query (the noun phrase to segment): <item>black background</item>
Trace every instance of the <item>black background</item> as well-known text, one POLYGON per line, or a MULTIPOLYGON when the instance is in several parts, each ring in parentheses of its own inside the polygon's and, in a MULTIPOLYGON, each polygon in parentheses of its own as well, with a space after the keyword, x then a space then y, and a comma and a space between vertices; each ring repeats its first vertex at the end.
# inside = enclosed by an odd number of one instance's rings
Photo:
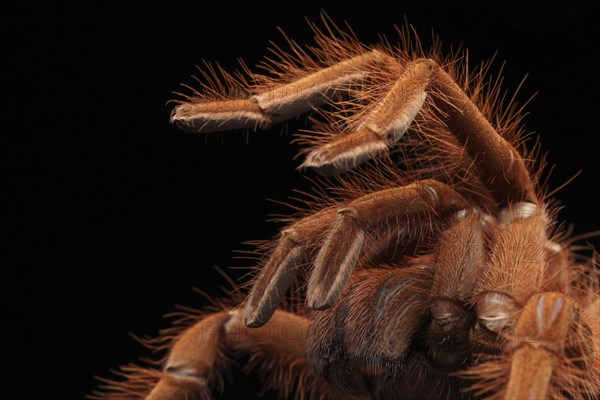
MULTIPOLYGON (((193 84, 194 66, 204 60, 217 60, 227 69, 233 69, 239 56, 252 66, 260 60, 270 39, 283 44, 277 25, 301 44, 312 41, 304 16, 316 21, 322 7, 337 21, 347 20, 364 43, 376 42, 378 32, 396 40, 394 25, 403 23, 404 13, 427 43, 432 28, 445 43, 469 47, 472 65, 495 55, 506 62, 506 87, 513 89, 529 73, 520 101, 540 91, 528 108, 527 129, 539 133, 550 162, 558 165, 549 182, 556 188, 582 169, 584 173, 556 195, 566 207, 560 218, 575 224, 576 234, 600 228, 598 205, 598 68, 588 57, 598 49, 598 13, 592 2, 570 1, 554 6, 535 1, 515 6, 508 2, 448 3, 442 6, 402 1, 390 6, 370 1, 359 5, 298 3, 273 5, 214 1, 210 6, 198 2, 167 2, 134 10, 93 5, 78 8, 55 6, 4 9, 0 16, 3 46, 2 81, 4 104, 2 112, 3 230, 2 328, 3 340, 2 375, 27 398, 81 399, 95 387, 94 375, 108 376, 108 370, 146 353, 127 333, 154 334, 168 323, 160 317, 178 304, 200 307, 205 301, 190 289, 197 286, 216 296, 223 281, 212 266, 244 268, 252 262, 237 258, 245 240, 271 238, 280 226, 265 221, 271 213, 286 213, 288 208, 267 199, 285 200, 295 188, 308 189, 310 185, 297 171, 296 147, 280 128, 248 135, 236 131, 205 136, 183 134, 168 123, 170 107, 167 103, 180 83, 193 84)), ((234 386, 252 397, 257 383, 236 376, 234 386)), ((305 125, 302 119, 289 125, 290 134, 305 125)), ((244 271, 234 270, 231 275, 239 278, 244 271)), ((225 392, 234 399, 235 388, 225 392)))

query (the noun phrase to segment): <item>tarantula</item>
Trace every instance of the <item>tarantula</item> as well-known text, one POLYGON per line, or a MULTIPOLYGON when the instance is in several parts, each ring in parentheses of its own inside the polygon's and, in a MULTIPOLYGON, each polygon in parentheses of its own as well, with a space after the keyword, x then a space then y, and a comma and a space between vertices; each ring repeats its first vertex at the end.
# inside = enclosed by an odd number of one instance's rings
POLYGON ((316 127, 299 135, 298 141, 308 146, 302 168, 310 168, 330 178, 321 196, 314 196, 266 248, 248 297, 218 304, 219 308, 185 316, 183 325, 163 332, 163 337, 146 343, 166 352, 162 371, 134 366, 123 367, 124 381, 107 381, 95 398, 189 399, 206 397, 223 386, 222 374, 230 356, 250 354, 249 366, 260 370, 267 385, 295 398, 353 398, 398 399, 421 398, 590 399, 600 394, 600 300, 597 269, 592 260, 577 258, 556 228, 543 186, 538 188, 541 166, 535 164, 536 152, 525 149, 522 110, 512 101, 506 106, 500 79, 488 77, 489 62, 470 73, 463 52, 443 58, 438 42, 426 53, 408 26, 403 28, 398 49, 385 44, 369 47, 325 20, 326 33, 313 24, 316 46, 304 48, 289 40, 290 51, 274 48, 274 56, 262 64, 266 74, 254 74, 244 67, 242 73, 230 74, 207 63, 201 91, 185 97, 172 111, 172 122, 185 131, 202 133, 244 128, 263 129, 313 110, 322 118, 313 120, 316 127))

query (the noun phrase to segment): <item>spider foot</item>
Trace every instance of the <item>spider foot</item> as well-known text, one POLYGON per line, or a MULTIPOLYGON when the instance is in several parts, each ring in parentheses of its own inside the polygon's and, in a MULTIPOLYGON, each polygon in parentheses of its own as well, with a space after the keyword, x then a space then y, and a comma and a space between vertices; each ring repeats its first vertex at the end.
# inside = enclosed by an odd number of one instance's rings
POLYGON ((388 146, 385 141, 382 140, 380 136, 367 129, 360 129, 353 133, 342 137, 335 141, 324 145, 312 150, 307 156, 300 169, 311 168, 315 170, 320 174, 324 176, 334 176, 350 170, 362 163, 383 153, 387 152, 388 146))

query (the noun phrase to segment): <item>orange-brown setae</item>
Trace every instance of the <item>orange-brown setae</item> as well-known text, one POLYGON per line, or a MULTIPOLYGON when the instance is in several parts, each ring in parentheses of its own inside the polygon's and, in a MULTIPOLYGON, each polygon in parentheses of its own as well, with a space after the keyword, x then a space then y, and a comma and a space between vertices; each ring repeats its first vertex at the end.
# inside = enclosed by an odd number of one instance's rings
POLYGON ((244 64, 240 73, 230 74, 206 63, 200 90, 184 97, 173 110, 172 122, 187 131, 200 133, 243 128, 262 129, 315 109, 314 128, 297 135, 305 159, 301 167, 331 177, 300 207, 275 240, 261 246, 264 251, 248 296, 241 294, 221 307, 184 318, 191 324, 164 332, 164 338, 145 341, 165 354, 162 373, 151 368, 124 366, 121 381, 107 381, 95 398, 132 399, 206 398, 223 387, 223 375, 232 357, 250 355, 249 365, 285 397, 406 399, 411 398, 553 398, 592 399, 600 394, 600 275, 594 261, 578 258, 561 235, 553 233, 555 214, 547 203, 547 189, 538 182, 545 161, 526 148, 522 107, 506 99, 498 78, 488 78, 489 62, 471 71, 462 52, 444 57, 439 42, 425 52, 408 26, 402 30, 399 49, 386 44, 366 46, 324 17, 324 32, 313 24, 316 46, 303 47, 288 39, 290 50, 272 49, 273 55, 262 64, 263 74, 252 73, 244 64), (292 301, 285 300, 292 287, 292 301))

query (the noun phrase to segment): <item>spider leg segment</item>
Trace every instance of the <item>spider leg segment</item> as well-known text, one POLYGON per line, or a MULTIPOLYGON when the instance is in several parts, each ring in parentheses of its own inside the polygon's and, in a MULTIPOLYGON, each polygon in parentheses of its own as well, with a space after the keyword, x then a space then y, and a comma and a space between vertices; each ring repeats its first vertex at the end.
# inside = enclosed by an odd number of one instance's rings
POLYGON ((213 376, 215 372, 215 365, 220 359, 221 328, 230 318, 229 313, 224 311, 207 317, 184 332, 182 336, 176 341, 171 350, 161 378, 148 395, 147 400, 155 400, 177 398, 195 397, 197 393, 206 393, 203 397, 207 397, 210 392, 209 383, 214 384, 219 375, 213 376))
POLYGON ((461 211, 455 214, 454 219, 449 228, 440 235, 436 261, 436 271, 431 291, 429 308, 432 318, 428 328, 427 339, 432 365, 437 369, 448 372, 457 370, 465 365, 469 357, 469 347, 468 332, 473 323, 472 311, 467 308, 478 275, 484 267, 485 260, 484 229, 488 230, 492 229, 493 220, 487 215, 475 209, 461 211))
POLYGON ((528 214, 519 213, 519 203, 511 207, 515 212, 512 216, 500 229, 495 239, 493 248, 488 262, 475 287, 473 296, 477 301, 477 307, 480 322, 490 328, 501 325, 503 318, 513 319, 508 312, 502 313, 492 305, 499 301, 503 294, 507 295, 514 301, 514 305, 522 307, 533 294, 541 290, 544 279, 544 273, 546 256, 545 247, 547 240, 546 232, 548 223, 548 219, 543 210, 537 207, 528 208, 528 214), (491 307, 489 317, 483 317, 485 304, 491 307))
POLYGON ((369 75, 369 71, 377 65, 381 69, 384 65, 395 63, 389 56, 382 52, 374 50, 333 65, 297 80, 253 95, 247 98, 205 101, 196 101, 184 102, 174 109, 170 120, 184 131, 195 132, 211 132, 247 128, 268 128, 272 125, 289 119, 309 111, 324 104, 335 92, 347 90, 351 86, 361 81, 369 75))
POLYGON ((256 327, 265 324, 278 307, 287 291, 294 280, 299 269, 305 262, 307 258, 307 250, 311 245, 316 246, 319 238, 324 236, 335 214, 335 209, 326 209, 299 221, 282 231, 277 246, 254 283, 245 305, 245 322, 247 326, 256 327))
POLYGON ((371 230, 380 228, 385 224, 406 225, 414 220, 432 213, 438 216, 465 208, 467 203, 462 196, 445 184, 432 180, 427 180, 407 185, 369 194, 359 198, 340 210, 329 209, 299 221, 288 228, 283 232, 277 247, 264 267, 252 288, 245 307, 245 321, 248 326, 259 326, 265 323, 280 303, 283 296, 292 282, 297 270, 305 261, 312 245, 321 246, 314 263, 314 269, 308 284, 307 301, 312 308, 323 309, 330 307, 337 301, 355 266, 362 249, 365 237, 371 230))
POLYGON ((355 200, 337 212, 336 220, 329 231, 314 262, 314 268, 308 283, 307 302, 310 307, 319 310, 330 307, 337 301, 360 255, 366 234, 391 223, 397 225, 407 225, 420 216, 432 213, 437 217, 464 208, 467 204, 463 197, 448 186, 433 180, 427 180, 409 185, 372 193, 355 200))
POLYGON ((427 95, 426 90, 432 76, 432 68, 428 63, 420 62, 413 62, 408 64, 402 74, 380 102, 360 123, 354 132, 340 137, 311 151, 301 167, 311 167, 325 175, 334 175, 349 170, 380 152, 395 145, 411 124, 425 102, 427 95))
POLYGON ((147 396, 146 400, 201 399, 212 398, 211 390, 223 390, 223 379, 221 375, 226 368, 228 353, 237 355, 250 354, 250 364, 265 368, 266 383, 267 387, 277 387, 285 397, 295 390, 303 391, 299 397, 311 395, 311 390, 328 391, 308 375, 305 368, 305 344, 308 319, 283 311, 277 311, 265 326, 255 329, 247 329, 241 320, 241 310, 237 309, 213 314, 206 317, 183 333, 173 344, 159 381, 147 396))
POLYGON ((500 136, 473 102, 447 73, 437 65, 431 89, 438 93, 433 97, 436 105, 448 117, 443 120, 461 144, 476 163, 478 173, 482 181, 492 193, 499 206, 505 206, 513 202, 528 202, 538 204, 538 199, 534 187, 522 157, 510 143, 500 136))
POLYGON ((470 347, 477 352, 492 353, 500 351, 506 346, 505 334, 514 330, 518 315, 531 296, 540 291, 544 282, 544 276, 546 257, 545 246, 547 242, 547 233, 548 219, 543 209, 528 203, 516 203, 499 213, 499 225, 489 256, 478 277, 469 303, 474 306, 477 321, 470 332, 470 347))
POLYGON ((532 296, 525 306, 519 319, 511 341, 512 348, 510 374, 508 381, 505 398, 533 399, 548 398, 587 396, 591 399, 600 392, 600 383, 598 333, 600 326, 600 299, 583 310, 578 305, 576 301, 562 293, 544 292, 532 296))
POLYGON ((364 372, 376 375, 385 373, 400 365, 406 354, 414 333, 419 327, 427 311, 428 295, 431 288, 434 268, 427 263, 414 262, 416 263, 406 268, 382 270, 370 269, 357 276, 357 280, 346 298, 347 314, 344 329, 344 346, 347 356, 355 367, 364 372))
POLYGON ((547 398, 547 392, 554 367, 558 360, 557 356, 564 351, 571 320, 576 312, 574 301, 566 296, 556 293, 542 293, 534 296, 527 303, 519 320, 515 331, 517 335, 514 346, 509 382, 507 389, 506 398, 531 399, 547 398))
POLYGON ((388 268, 374 268, 356 272, 352 277, 343 297, 335 306, 317 313, 312 317, 307 338, 307 359, 309 371, 345 395, 357 395, 361 398, 397 398, 401 392, 403 398, 436 399, 441 398, 460 399, 460 384, 457 378, 450 376, 430 363, 424 352, 411 350, 415 340, 415 333, 420 329, 426 316, 435 267, 430 261, 416 259, 410 265, 392 266, 388 268))

